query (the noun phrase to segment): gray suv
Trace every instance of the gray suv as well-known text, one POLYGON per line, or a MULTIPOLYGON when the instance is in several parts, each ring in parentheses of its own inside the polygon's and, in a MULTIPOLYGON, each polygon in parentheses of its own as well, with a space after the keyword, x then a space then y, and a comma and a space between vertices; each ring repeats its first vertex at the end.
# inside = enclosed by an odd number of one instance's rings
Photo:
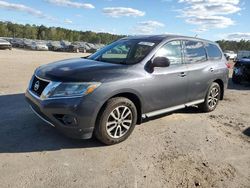
POLYGON ((108 145, 118 143, 125 140, 132 132, 136 124, 141 124, 143 119, 162 114, 190 106, 197 105, 202 111, 207 112, 213 111, 216 107, 218 103, 223 97, 228 80, 228 72, 227 62, 221 50, 217 44, 210 41, 189 37, 169 35, 158 35, 154 36, 140 36, 123 38, 101 49, 88 57, 64 60, 42 66, 36 69, 26 93, 26 98, 29 103, 31 108, 38 116, 70 137, 85 139, 91 138, 93 134, 102 142, 108 145))

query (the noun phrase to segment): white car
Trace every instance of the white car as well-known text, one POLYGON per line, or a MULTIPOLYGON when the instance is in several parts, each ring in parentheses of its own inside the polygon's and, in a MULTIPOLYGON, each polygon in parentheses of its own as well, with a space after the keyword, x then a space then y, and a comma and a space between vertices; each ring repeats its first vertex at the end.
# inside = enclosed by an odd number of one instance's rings
POLYGON ((250 56, 250 51, 238 51, 237 58, 237 60, 240 60, 244 58, 248 58, 249 60, 250 56))
POLYGON ((237 58, 237 54, 233 51, 227 51, 229 50, 225 51, 224 53, 227 59, 228 58, 230 60, 235 60, 237 58))
POLYGON ((31 49, 36 50, 44 51, 48 51, 49 50, 47 45, 43 43, 39 42, 32 42, 31 49))
POLYGON ((12 49, 12 45, 6 40, 2 39, 0 39, 0 49, 7 49, 11 50, 12 49))

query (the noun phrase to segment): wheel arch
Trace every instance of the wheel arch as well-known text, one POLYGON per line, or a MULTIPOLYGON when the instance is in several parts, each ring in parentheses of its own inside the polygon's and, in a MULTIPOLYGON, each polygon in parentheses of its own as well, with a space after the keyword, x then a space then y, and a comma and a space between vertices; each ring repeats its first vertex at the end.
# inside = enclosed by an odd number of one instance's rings
POLYGON ((221 79, 217 79, 212 82, 214 82, 218 84, 219 84, 220 88, 220 93, 221 91, 220 96, 220 100, 223 100, 224 96, 224 83, 221 79))
POLYGON ((141 96, 140 98, 139 95, 134 92, 128 91, 121 91, 123 92, 119 92, 112 94, 114 95, 109 96, 102 105, 98 112, 97 117, 97 119, 105 108, 108 100, 109 100, 116 97, 122 97, 127 98, 133 102, 135 104, 137 112, 137 122, 135 123, 140 124, 142 123, 142 111, 143 113, 142 108, 143 110, 142 105, 143 107, 142 102, 141 96))

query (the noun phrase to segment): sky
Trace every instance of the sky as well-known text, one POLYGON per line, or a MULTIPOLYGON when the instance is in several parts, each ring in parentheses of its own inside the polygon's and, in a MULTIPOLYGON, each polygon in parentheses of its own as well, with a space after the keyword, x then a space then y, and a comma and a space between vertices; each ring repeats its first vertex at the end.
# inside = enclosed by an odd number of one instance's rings
POLYGON ((196 36, 211 40, 218 40, 222 39, 229 40, 239 40, 241 39, 250 40, 250 0, 0 0, 0 21, 10 21, 15 23, 40 25, 61 27, 76 30, 83 31, 90 30, 96 32, 104 32, 127 35, 154 34, 176 34, 190 36, 196 36))

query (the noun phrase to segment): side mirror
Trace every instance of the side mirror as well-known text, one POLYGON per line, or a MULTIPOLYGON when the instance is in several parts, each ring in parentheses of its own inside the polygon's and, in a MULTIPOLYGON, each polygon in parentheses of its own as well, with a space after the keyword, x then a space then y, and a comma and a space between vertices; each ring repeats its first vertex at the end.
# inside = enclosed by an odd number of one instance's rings
POLYGON ((152 73, 154 71, 154 67, 166 67, 170 66, 170 62, 168 58, 164 57, 157 57, 155 58, 149 62, 146 68, 148 72, 152 73))
POLYGON ((157 57, 155 58, 154 58, 152 63, 152 67, 166 67, 170 66, 170 62, 168 58, 164 57, 157 57))

